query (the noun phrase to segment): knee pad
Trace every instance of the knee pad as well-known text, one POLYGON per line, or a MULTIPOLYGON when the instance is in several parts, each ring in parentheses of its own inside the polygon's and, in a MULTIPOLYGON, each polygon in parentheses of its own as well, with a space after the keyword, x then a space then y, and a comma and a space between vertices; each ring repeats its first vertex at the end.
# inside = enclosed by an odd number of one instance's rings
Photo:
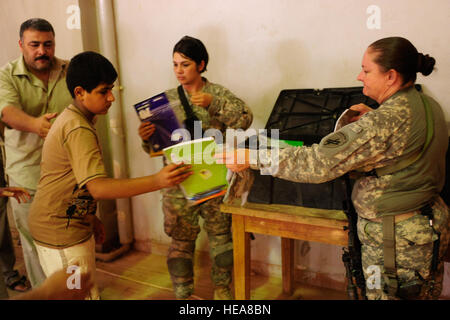
POLYGON ((218 267, 220 267, 224 268, 229 267, 233 265, 233 251, 231 250, 229 250, 219 254, 215 257, 215 262, 218 267))
POLYGON ((191 259, 183 258, 171 258, 167 260, 168 269, 170 274, 177 277, 192 277, 193 275, 193 263, 191 259))

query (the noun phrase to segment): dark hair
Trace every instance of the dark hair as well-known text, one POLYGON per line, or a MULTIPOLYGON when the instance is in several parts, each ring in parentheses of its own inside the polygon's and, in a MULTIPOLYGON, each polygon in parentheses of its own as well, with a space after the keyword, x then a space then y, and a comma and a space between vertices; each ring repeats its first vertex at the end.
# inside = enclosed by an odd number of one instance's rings
POLYGON ((19 33, 20 37, 21 40, 23 36, 23 34, 26 30, 31 29, 44 32, 52 32, 54 36, 55 34, 54 30, 52 26, 47 20, 39 18, 33 18, 27 20, 21 24, 19 33))
POLYGON ((185 36, 180 40, 178 41, 173 50, 173 54, 176 52, 180 53, 189 58, 195 61, 198 66, 203 60, 205 63, 204 67, 201 73, 206 71, 206 69, 209 59, 208 53, 203 43, 199 40, 195 38, 189 36, 185 36))
POLYGON ((100 84, 104 83, 110 85, 117 79, 117 73, 110 61, 100 54, 91 51, 87 51, 78 54, 72 58, 69 64, 66 77, 66 84, 73 98, 75 98, 74 90, 78 85, 90 93, 94 89, 100 84))
POLYGON ((368 47, 377 53, 377 55, 374 61, 386 71, 393 69, 397 71, 403 78, 403 84, 407 83, 411 81, 415 82, 416 78, 416 73, 419 72, 426 76, 432 73, 436 60, 432 57, 419 53, 412 43, 406 39, 401 37, 387 37, 373 43, 368 47))

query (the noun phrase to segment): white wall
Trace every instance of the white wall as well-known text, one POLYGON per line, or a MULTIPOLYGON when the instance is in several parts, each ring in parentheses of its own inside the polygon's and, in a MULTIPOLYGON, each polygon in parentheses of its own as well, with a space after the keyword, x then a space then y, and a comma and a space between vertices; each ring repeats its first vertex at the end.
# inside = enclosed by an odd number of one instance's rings
MULTIPOLYGON (((127 0, 114 0, 115 8, 125 111, 127 121, 128 149, 131 176, 135 177, 154 172, 160 168, 160 159, 150 159, 141 149, 137 128, 139 124, 132 105, 150 96, 177 85, 171 66, 171 53, 174 45, 184 34, 200 38, 205 44, 211 56, 206 77, 210 80, 224 85, 246 101, 253 111, 255 116, 252 128, 263 128, 280 90, 290 88, 317 88, 355 86, 362 85, 355 79, 359 72, 363 53, 368 45, 379 38, 396 35, 406 37, 422 52, 435 56, 437 70, 429 77, 418 76, 418 83, 422 83, 427 91, 441 103, 449 120, 450 110, 450 47, 448 43, 448 22, 450 18, 450 2, 446 0, 423 1, 417 0, 338 0, 318 0, 314 1, 288 0, 232 0, 228 1, 174 0, 167 1, 127 0), (380 29, 369 29, 367 23, 373 17, 373 12, 367 13, 369 5, 376 5, 380 13, 380 29)), ((135 238, 142 241, 151 239, 168 244, 169 238, 163 233, 163 216, 158 192, 133 198, 135 238)), ((331 278, 343 279, 344 270, 340 260, 341 248, 313 243, 307 245, 303 257, 300 250, 305 244, 297 243, 299 268, 329 274, 331 278)), ((279 238, 257 235, 257 241, 253 241, 252 259, 276 265, 280 264, 279 238)), ((207 247, 204 234, 199 242, 199 248, 205 251, 207 247)))

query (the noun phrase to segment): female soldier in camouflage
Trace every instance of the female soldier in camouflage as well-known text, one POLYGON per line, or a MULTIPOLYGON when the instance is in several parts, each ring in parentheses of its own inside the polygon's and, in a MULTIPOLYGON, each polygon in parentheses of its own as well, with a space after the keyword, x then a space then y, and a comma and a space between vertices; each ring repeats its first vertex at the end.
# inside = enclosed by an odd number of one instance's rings
MULTIPOLYGON (((177 299, 187 299, 193 292, 193 258, 197 236, 200 231, 199 222, 199 216, 204 219, 204 227, 208 235, 212 265, 211 277, 215 286, 214 299, 232 299, 230 288, 233 259, 231 232, 231 216, 220 212, 219 207, 223 197, 215 198, 189 208, 179 186, 163 190, 164 232, 172 238, 167 260, 168 267, 177 299)), ((196 116, 202 123, 202 129, 206 130, 211 128, 218 129, 224 134, 227 128, 246 130, 251 124, 253 117, 251 110, 246 106, 244 102, 223 86, 210 82, 200 74, 205 72, 209 58, 206 48, 200 40, 185 35, 175 46, 173 50, 173 61, 174 73, 182 87, 193 111, 196 116)), ((150 148, 149 138, 155 131, 154 123, 144 122, 139 126, 139 134, 143 141, 144 150, 149 152, 150 148)), ((174 110, 179 121, 182 122, 187 118, 182 105, 175 105, 174 110)), ((176 87, 165 92, 170 102, 180 100, 176 87)))
MULTIPOLYGON (((350 108, 361 112, 353 122, 323 138, 320 143, 308 147, 280 149, 278 169, 274 176, 293 181, 305 183, 320 183, 334 179, 348 172, 356 170, 364 172, 355 182, 351 198, 358 214, 358 235, 362 243, 362 260, 367 286, 367 298, 372 299, 422 299, 439 297, 442 287, 444 264, 442 258, 448 245, 450 224, 448 208, 439 195, 444 183, 445 159, 448 137, 444 114, 438 103, 430 97, 416 90, 414 86, 417 71, 427 76, 433 71, 435 59, 418 52, 408 40, 398 37, 380 39, 369 46, 362 59, 362 70, 357 79, 364 84, 363 93, 379 103, 380 107, 374 111, 364 105, 355 105, 350 108), (382 238, 392 240, 390 244, 382 238)), ((275 167, 269 151, 259 151, 257 161, 250 159, 250 151, 240 149, 238 159, 247 159, 246 164, 234 164, 231 158, 233 154, 219 155, 228 163, 227 167, 234 171, 240 171, 248 168, 251 161, 253 168, 275 167)))

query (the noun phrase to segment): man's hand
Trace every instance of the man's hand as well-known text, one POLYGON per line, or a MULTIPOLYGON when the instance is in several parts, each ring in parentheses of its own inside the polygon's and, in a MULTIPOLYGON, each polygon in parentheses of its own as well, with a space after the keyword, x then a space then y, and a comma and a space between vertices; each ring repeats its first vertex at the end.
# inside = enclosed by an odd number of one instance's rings
POLYGON ((353 122, 359 120, 364 114, 368 112, 373 111, 373 109, 368 106, 364 104, 360 103, 361 104, 357 104, 350 107, 349 109, 360 112, 359 113, 359 114, 349 119, 349 122, 353 122))
POLYGON ((171 187, 177 185, 182 182, 194 173, 192 171, 188 171, 193 166, 181 164, 170 164, 165 167, 159 171, 156 175, 156 179, 157 183, 160 188, 164 188, 171 187))
POLYGON ((227 168, 234 172, 239 172, 244 170, 250 167, 250 149, 236 149, 234 150, 226 151, 222 153, 217 153, 213 156, 216 160, 216 163, 225 164, 227 168))
POLYGON ((29 132, 37 134, 44 139, 46 136, 51 126, 51 120, 55 118, 59 113, 48 113, 43 115, 39 117, 35 117, 28 114, 19 108, 11 105, 8 105, 3 108, 1 115, 1 120, 5 123, 11 128, 18 130, 18 131, 29 132))
POLYGON ((31 196, 26 189, 18 187, 3 187, 5 188, 0 188, 0 197, 14 197, 18 202, 19 203, 24 203, 31 199, 31 196))
POLYGON ((72 274, 68 274, 65 270, 61 270, 52 274, 43 284, 41 288, 43 295, 48 300, 81 300, 85 299, 93 285, 94 285, 91 274, 85 273, 80 273, 80 289, 74 288, 69 290, 67 283, 68 278, 72 274))
POLYGON ((35 119, 34 124, 35 130, 34 132, 44 139, 47 135, 50 129, 51 125, 50 119, 51 120, 57 117, 58 113, 48 113, 36 118, 35 119))
POLYGON ((143 122, 142 121, 139 127, 138 132, 138 133, 142 140, 146 141, 152 136, 156 129, 155 125, 150 122, 146 121, 143 122))
POLYGON ((197 93, 193 93, 190 98, 191 102, 195 105, 205 108, 209 107, 210 104, 213 98, 214 97, 210 94, 202 92, 195 92, 197 93))
POLYGON ((19 295, 13 297, 12 300, 82 300, 86 298, 94 284, 91 273, 80 273, 80 288, 69 289, 67 282, 71 274, 64 269, 62 269, 54 273, 47 278, 41 286, 19 295))

